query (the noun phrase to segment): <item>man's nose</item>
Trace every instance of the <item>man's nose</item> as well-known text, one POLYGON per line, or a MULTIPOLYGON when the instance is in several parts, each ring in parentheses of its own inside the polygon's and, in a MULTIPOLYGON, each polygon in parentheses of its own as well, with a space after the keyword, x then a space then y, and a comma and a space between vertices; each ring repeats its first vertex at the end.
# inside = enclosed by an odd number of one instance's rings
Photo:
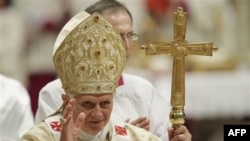
POLYGON ((128 38, 124 38, 124 42, 125 44, 126 50, 130 50, 131 46, 131 44, 128 38))
POLYGON ((100 107, 98 106, 97 106, 93 109, 92 113, 92 116, 96 118, 102 117, 102 111, 100 107))

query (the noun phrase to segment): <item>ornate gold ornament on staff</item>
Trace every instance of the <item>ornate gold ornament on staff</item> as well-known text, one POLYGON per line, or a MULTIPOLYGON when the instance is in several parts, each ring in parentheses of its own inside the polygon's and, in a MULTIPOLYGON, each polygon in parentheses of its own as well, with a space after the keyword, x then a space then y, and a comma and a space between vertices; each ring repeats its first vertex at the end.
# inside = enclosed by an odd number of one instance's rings
POLYGON ((185 123, 185 115, 184 111, 185 99, 185 56, 190 55, 195 55, 212 56, 213 52, 218 50, 218 48, 213 46, 213 43, 197 43, 189 44, 185 39, 187 20, 187 13, 183 11, 183 7, 178 7, 176 12, 173 13, 174 35, 174 40, 170 42, 155 42, 140 46, 144 51, 145 49, 146 55, 165 54, 169 54, 174 57, 173 58, 172 78, 171 97, 171 104, 172 108, 169 117, 170 115, 170 120, 174 128, 177 128, 185 123))

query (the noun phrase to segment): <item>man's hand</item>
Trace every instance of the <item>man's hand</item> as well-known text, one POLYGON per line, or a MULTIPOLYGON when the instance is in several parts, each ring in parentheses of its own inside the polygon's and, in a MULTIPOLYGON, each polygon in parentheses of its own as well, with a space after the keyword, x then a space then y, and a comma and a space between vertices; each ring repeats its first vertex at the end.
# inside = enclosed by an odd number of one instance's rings
POLYGON ((78 116, 76 122, 77 123, 74 123, 73 118, 73 110, 75 102, 75 100, 74 99, 69 101, 63 112, 63 117, 66 121, 65 122, 62 126, 63 126, 62 128, 60 141, 76 141, 79 136, 81 129, 83 123, 85 118, 85 115, 82 111, 78 116))
POLYGON ((168 128, 169 141, 191 141, 192 137, 192 136, 188 130, 184 125, 182 125, 176 129, 172 128, 173 127, 168 128))
POLYGON ((144 129, 149 131, 150 127, 150 121, 151 120, 147 119, 147 117, 140 117, 135 120, 131 122, 130 122, 128 118, 126 121, 126 122, 136 126, 144 129))

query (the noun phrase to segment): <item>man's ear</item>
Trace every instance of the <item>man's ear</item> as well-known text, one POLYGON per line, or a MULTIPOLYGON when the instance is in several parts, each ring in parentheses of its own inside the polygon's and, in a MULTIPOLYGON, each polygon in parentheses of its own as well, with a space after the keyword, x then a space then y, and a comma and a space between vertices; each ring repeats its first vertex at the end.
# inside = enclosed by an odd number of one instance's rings
POLYGON ((67 95, 63 94, 62 93, 61 97, 63 101, 63 102, 66 106, 67 102, 68 104, 69 98, 67 95))

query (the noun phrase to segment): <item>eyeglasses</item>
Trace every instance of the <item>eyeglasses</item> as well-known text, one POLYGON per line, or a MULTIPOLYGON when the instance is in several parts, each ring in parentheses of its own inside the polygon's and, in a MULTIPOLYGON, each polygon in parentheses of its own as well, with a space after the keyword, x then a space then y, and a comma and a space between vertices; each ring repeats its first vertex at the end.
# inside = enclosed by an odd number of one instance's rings
MULTIPOLYGON (((129 41, 130 42, 136 42, 138 40, 139 36, 139 34, 133 33, 128 33, 126 36, 126 37, 129 41)), ((121 34, 122 39, 125 40, 125 35, 123 34, 121 34)))

